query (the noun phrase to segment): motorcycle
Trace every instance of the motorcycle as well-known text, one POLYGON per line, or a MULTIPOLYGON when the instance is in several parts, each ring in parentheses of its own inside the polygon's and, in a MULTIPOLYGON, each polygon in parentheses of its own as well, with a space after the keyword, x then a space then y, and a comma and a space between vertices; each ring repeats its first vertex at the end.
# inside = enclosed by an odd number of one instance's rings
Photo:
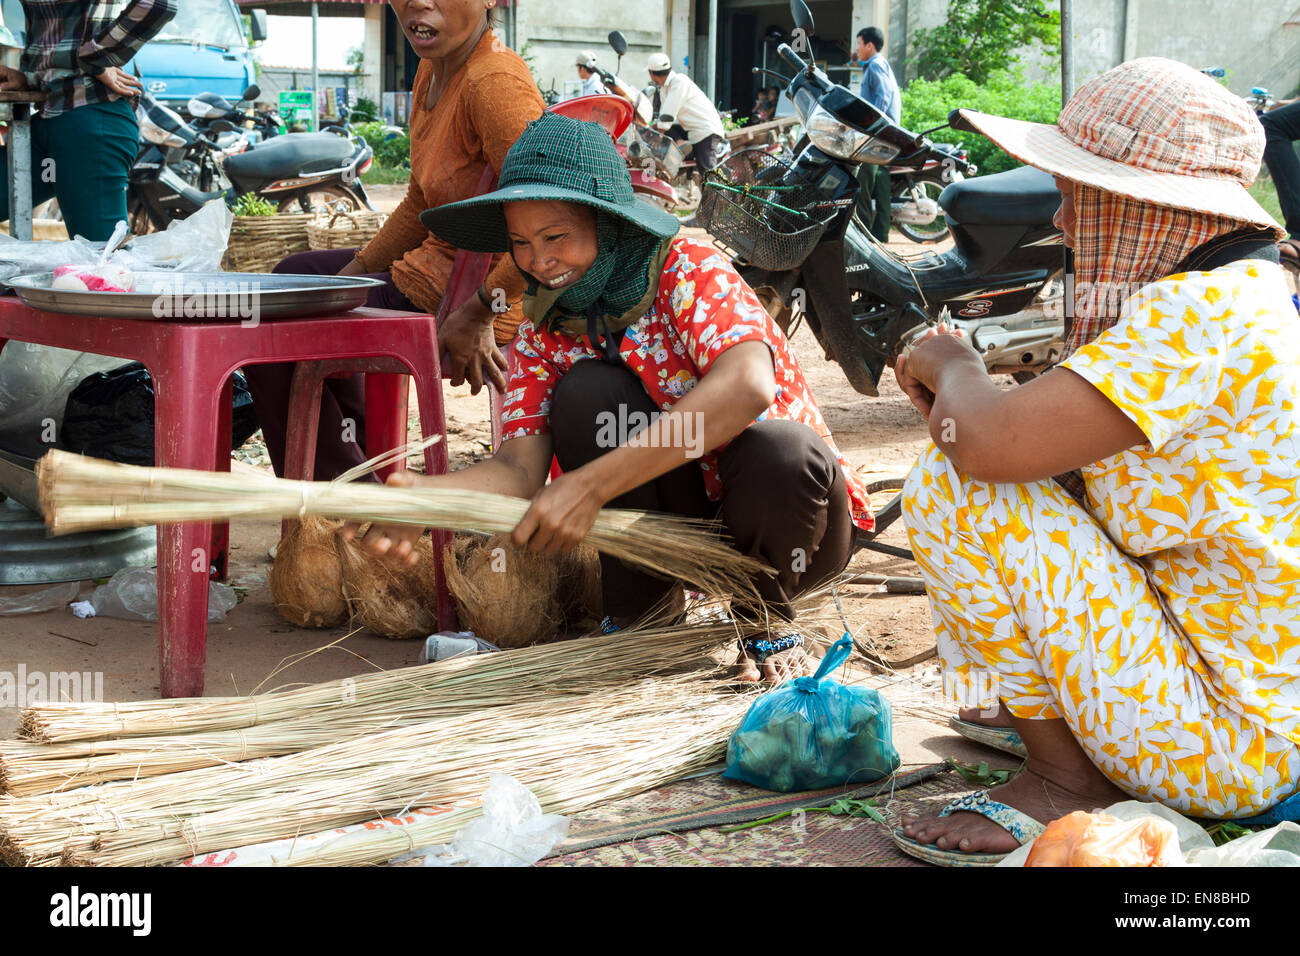
POLYGON ((261 94, 260 87, 253 85, 246 89, 240 101, 235 104, 216 94, 202 93, 190 98, 185 107, 189 123, 199 132, 206 135, 213 124, 229 123, 241 131, 251 145, 283 134, 284 124, 277 111, 245 110, 245 104, 253 103, 261 94))
POLYGON ((351 131, 284 134, 229 155, 214 137, 237 129, 229 118, 215 117, 202 132, 144 91, 137 111, 142 144, 128 181, 128 216, 133 234, 163 229, 174 219, 184 219, 213 199, 221 198, 232 204, 239 196, 252 192, 275 204, 278 212, 310 213, 319 208, 373 209, 359 178, 373 162, 372 150, 351 131))
MULTIPOLYGON (((701 195, 702 177, 693 158, 691 144, 681 145, 653 126, 656 120, 670 124, 675 121, 672 116, 653 116, 653 100, 643 91, 637 90, 614 74, 597 66, 596 71, 606 86, 633 105, 635 126, 624 133, 620 144, 626 149, 628 157, 635 163, 653 162, 656 178, 670 184, 675 194, 672 207, 685 212, 698 208, 701 195)), ((627 41, 618 30, 609 33, 608 40, 618 57, 617 66, 621 69, 621 58, 627 51, 627 41)), ((718 152, 716 163, 729 155, 730 148, 724 141, 718 152)))
POLYGON ((628 100, 611 94, 596 94, 566 100, 548 107, 550 111, 576 119, 598 123, 610 134, 620 154, 628 164, 633 190, 637 197, 672 212, 677 204, 677 195, 673 187, 656 175, 654 166, 633 156, 625 144, 627 133, 632 128, 634 111, 628 100))
POLYGON ((949 185, 976 174, 978 167, 970 162, 961 144, 933 143, 933 152, 919 155, 915 165, 891 164, 890 169, 891 193, 891 222, 908 238, 917 243, 935 243, 949 236, 947 221, 939 208, 938 199, 943 190, 949 185))
MULTIPOLYGON (((941 319, 965 331, 990 372, 1028 380, 1059 361, 1064 344, 1063 235, 1051 222, 1061 200, 1050 175, 1029 167, 949 184, 937 200, 955 240, 952 250, 902 260, 871 237, 853 215, 858 186, 854 173, 863 162, 916 167, 951 157, 922 135, 910 134, 782 43, 777 52, 796 73, 787 86, 809 141, 791 163, 759 150, 740 151, 707 178, 697 221, 734 254, 741 277, 756 291, 784 330, 789 331, 795 311, 800 312, 829 359, 835 360, 856 392, 875 397, 881 376, 910 341, 941 319)), ((814 21, 803 0, 790 0, 795 23, 811 35, 814 21)), ((956 110, 949 125, 963 129, 956 110)))

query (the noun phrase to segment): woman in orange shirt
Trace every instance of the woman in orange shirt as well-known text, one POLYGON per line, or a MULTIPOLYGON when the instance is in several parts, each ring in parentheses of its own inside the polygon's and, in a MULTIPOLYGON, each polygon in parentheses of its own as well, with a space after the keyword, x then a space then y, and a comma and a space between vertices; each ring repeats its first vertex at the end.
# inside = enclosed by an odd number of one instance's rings
MULTIPOLYGON (((293 274, 368 275, 385 281, 367 300, 374 307, 432 313, 439 307, 456 249, 428 233, 417 217, 423 210, 472 197, 486 165, 499 172, 505 154, 527 124, 541 115, 545 105, 525 62, 490 31, 494 0, 390 0, 404 34, 421 61, 414 81, 411 116, 411 175, 406 196, 372 241, 359 250, 328 250, 297 254, 284 259, 273 271, 293 274)), ((468 380, 475 394, 488 382, 503 391, 505 360, 498 346, 509 342, 523 317, 518 305, 525 282, 508 256, 498 256, 480 292, 448 317, 439 331, 439 348, 453 386, 468 380), (510 303, 509 311, 494 312, 493 305, 510 303)), ((325 381, 315 468, 316 480, 328 480, 365 460, 363 387, 360 377, 325 381)), ((293 367, 291 363, 252 365, 245 369, 274 469, 283 473, 286 414, 293 367)))

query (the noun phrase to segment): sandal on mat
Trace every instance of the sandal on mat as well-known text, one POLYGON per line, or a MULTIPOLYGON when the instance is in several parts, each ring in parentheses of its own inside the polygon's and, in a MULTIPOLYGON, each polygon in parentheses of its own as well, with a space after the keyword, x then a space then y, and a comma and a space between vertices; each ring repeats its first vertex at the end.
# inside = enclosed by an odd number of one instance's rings
MULTIPOLYGON (((951 800, 939 813, 939 817, 948 817, 952 812, 967 811, 980 814, 1007 830, 1022 846, 1033 841, 1046 829, 1044 825, 1025 814, 1007 805, 989 798, 988 791, 980 791, 951 800)), ((894 842, 905 853, 936 865, 958 867, 995 866, 1010 853, 969 853, 956 849, 942 849, 930 844, 923 844, 905 836, 900 826, 893 831, 894 842)))
POLYGON ((1026 748, 1017 731, 1012 728, 1002 727, 993 727, 962 720, 953 716, 948 722, 948 726, 962 736, 979 743, 1022 758, 1027 756, 1026 748))

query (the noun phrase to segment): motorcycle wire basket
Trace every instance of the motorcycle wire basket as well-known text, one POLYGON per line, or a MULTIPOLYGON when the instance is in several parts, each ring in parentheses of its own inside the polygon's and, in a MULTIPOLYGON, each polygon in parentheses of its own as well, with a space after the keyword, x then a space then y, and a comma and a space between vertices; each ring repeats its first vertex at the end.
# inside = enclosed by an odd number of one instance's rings
POLYGON ((820 239, 839 207, 852 200, 828 200, 814 185, 797 181, 789 164, 762 149, 750 149, 735 153, 710 173, 705 183, 695 221, 736 257, 760 269, 782 271, 794 268, 803 262, 820 239))

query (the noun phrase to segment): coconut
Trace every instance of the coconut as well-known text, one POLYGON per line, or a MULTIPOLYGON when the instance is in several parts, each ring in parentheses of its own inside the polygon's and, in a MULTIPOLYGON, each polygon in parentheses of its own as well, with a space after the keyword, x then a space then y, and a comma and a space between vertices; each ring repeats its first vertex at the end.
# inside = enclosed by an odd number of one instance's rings
POLYGON ((505 649, 554 640, 560 634, 564 618, 559 592, 559 563, 554 556, 515 548, 504 533, 485 539, 459 541, 445 555, 447 583, 458 609, 461 624, 479 637, 505 649))
POLYGON ((348 604, 344 595, 342 567, 335 541, 344 522, 307 515, 303 520, 292 523, 278 545, 274 562, 269 574, 268 583, 274 606, 284 619, 296 626, 315 628, 336 627, 348 619, 348 604))
POLYGON ((378 635, 391 638, 425 637, 438 631, 435 578, 436 570, 431 538, 426 534, 415 543, 415 550, 421 558, 414 567, 390 555, 377 556, 364 549, 355 541, 338 540, 342 566, 343 591, 351 607, 353 622, 364 626, 378 635))
POLYGON ((599 553, 589 545, 583 544, 577 548, 558 556, 559 594, 566 627, 573 630, 585 623, 599 621, 603 615, 603 597, 599 553))

